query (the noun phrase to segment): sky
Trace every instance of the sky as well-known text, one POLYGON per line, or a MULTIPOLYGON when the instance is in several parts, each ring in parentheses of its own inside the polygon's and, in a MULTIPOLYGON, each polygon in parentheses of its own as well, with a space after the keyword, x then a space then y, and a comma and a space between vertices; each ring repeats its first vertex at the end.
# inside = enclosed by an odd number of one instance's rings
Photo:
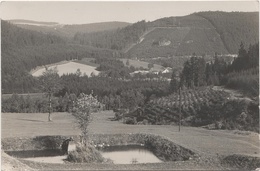
POLYGON ((104 1, 39 1, 1 1, 0 14, 2 20, 18 19, 22 19, 38 21, 53 22, 57 22, 61 24, 81 24, 114 21, 120 21, 132 23, 143 20, 149 21, 153 21, 160 18, 174 16, 182 16, 201 11, 225 11, 229 12, 236 11, 245 11, 243 12, 259 11, 259 4, 257 0, 234 1, 225 1, 220 1, 140 1, 110 1, 112 2, 104 1))

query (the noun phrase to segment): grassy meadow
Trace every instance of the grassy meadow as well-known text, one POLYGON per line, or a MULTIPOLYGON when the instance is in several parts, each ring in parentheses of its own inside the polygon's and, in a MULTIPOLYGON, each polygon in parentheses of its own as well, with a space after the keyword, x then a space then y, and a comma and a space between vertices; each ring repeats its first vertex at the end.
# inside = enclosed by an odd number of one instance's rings
MULTIPOLYGON (((259 155, 259 136, 257 133, 236 131, 220 130, 207 130, 202 128, 186 127, 181 127, 181 132, 178 131, 178 126, 170 125, 127 125, 117 121, 111 121, 110 119, 114 117, 114 113, 111 111, 103 111, 93 115, 93 120, 89 128, 91 134, 111 134, 134 133, 149 133, 166 137, 178 144, 200 154, 214 155, 218 154, 221 155, 242 154, 254 156, 259 155)), ((78 135, 80 133, 75 124, 73 116, 68 113, 52 113, 53 122, 47 122, 47 113, 2 113, 2 138, 15 137, 29 137, 43 135, 78 135)))
MULTIPOLYGON (((201 157, 190 160, 158 163, 140 164, 128 165, 130 164, 111 164, 89 163, 72 163, 59 164, 41 163, 20 159, 15 159, 3 153, 2 166, 7 169, 10 168, 16 168, 32 170, 34 169, 45 170, 131 170, 167 170, 172 169, 187 170, 206 170, 233 169, 241 168, 240 164, 245 166, 244 161, 242 164, 236 163, 232 165, 222 163, 225 156, 239 155, 246 156, 259 157, 259 134, 250 132, 219 130, 207 130, 202 128, 186 127, 181 127, 181 132, 178 131, 178 126, 170 125, 127 125, 117 121, 110 121, 114 116, 113 111, 103 111, 93 115, 93 120, 89 127, 89 133, 102 135, 107 134, 120 134, 143 133, 159 135, 163 138, 167 138, 173 142, 191 150, 201 157)), ((75 124, 74 119, 70 113, 52 113, 53 122, 47 122, 47 113, 2 113, 2 138, 23 137, 31 137, 49 135, 60 135, 64 136, 79 135, 80 131, 75 124)), ((253 163, 253 167, 255 170, 257 164, 253 163)), ((236 162, 233 158, 232 161, 236 162)), ((245 161, 247 169, 247 163, 245 161)))
MULTIPOLYGON (((67 63, 63 63, 55 65, 50 66, 50 68, 52 68, 57 67, 58 73, 60 76, 66 74, 76 73, 77 69, 81 69, 80 70, 83 75, 85 74, 89 76, 90 76, 92 72, 96 75, 100 72, 96 70, 95 69, 97 68, 89 65, 73 62, 65 62, 67 63)), ((32 75, 36 77, 40 76, 45 70, 45 68, 40 68, 31 73, 33 74, 32 75)))

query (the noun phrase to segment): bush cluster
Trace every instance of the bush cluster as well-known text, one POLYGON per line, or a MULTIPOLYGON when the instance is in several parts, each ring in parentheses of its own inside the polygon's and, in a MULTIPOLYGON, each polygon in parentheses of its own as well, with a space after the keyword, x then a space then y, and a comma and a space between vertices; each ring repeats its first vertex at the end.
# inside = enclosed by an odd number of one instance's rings
POLYGON ((101 163, 105 161, 105 159, 101 154, 95 147, 90 144, 86 145, 88 146, 76 146, 76 150, 74 151, 69 152, 67 159, 69 162, 78 163, 101 163))
POLYGON ((201 126, 214 123, 217 124, 215 128, 220 129, 227 129, 232 130, 236 129, 241 130, 252 131, 259 132, 259 112, 258 103, 256 102, 250 102, 243 100, 230 100, 225 102, 221 101, 214 101, 210 104, 206 104, 198 111, 193 120, 193 124, 191 125, 197 126, 201 126))

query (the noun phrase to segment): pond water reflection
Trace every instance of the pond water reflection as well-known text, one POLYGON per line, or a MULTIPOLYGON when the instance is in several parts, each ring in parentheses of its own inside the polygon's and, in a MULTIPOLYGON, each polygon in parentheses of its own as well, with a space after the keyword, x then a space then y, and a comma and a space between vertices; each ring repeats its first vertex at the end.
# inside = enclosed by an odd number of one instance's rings
POLYGON ((112 160, 114 164, 128 164, 147 163, 158 163, 162 162, 161 160, 156 157, 153 153, 143 146, 137 145, 127 145, 123 146, 112 146, 103 148, 101 153, 104 158, 108 158, 112 160))
MULTIPOLYGON (((123 145, 119 146, 107 146, 99 150, 104 158, 108 158, 112 160, 114 164, 127 164, 148 163, 158 163, 162 162, 161 160, 156 157, 153 153, 143 146, 139 145, 123 145)), ((6 151, 6 153, 14 157, 37 162, 48 163, 65 163, 64 161, 67 157, 67 155, 64 155, 61 150, 58 150, 52 149, 50 150, 39 150, 17 151, 6 151)), ((76 149, 76 148, 75 144, 71 144, 73 145, 70 145, 68 151, 72 151, 76 149)))

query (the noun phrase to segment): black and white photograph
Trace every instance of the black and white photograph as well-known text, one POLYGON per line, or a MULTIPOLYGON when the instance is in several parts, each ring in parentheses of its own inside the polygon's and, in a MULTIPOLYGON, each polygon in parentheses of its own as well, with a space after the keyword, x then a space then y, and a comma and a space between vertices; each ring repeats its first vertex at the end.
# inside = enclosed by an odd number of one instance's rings
POLYGON ((107 170, 239 170, 260 171, 259 101, 259 0, 229 1, 225 0, 217 1, 121 1, 7 1, 0 2, 1 33, 1 171, 107 170))

